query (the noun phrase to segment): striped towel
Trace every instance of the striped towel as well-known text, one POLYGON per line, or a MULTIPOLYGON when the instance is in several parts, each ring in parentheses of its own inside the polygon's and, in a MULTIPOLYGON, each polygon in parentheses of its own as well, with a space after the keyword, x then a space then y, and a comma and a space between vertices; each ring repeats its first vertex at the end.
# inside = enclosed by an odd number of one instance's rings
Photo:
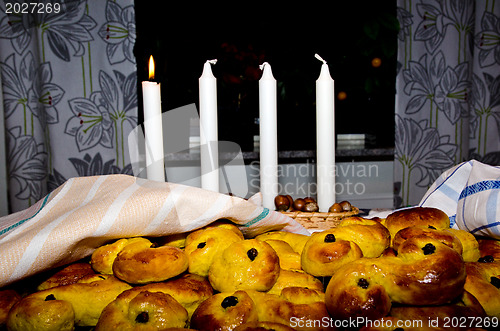
POLYGON ((440 208, 449 216, 452 227, 468 231, 476 235, 489 237, 500 239, 500 167, 492 166, 484 164, 475 160, 471 160, 460 164, 444 172, 433 184, 426 193, 420 202, 420 206, 440 208))
POLYGON ((0 287, 47 269, 73 262, 91 254, 93 250, 110 240, 135 236, 162 236, 190 231, 204 226, 220 218, 227 218, 237 224, 245 235, 251 237, 267 231, 281 229, 285 231, 306 234, 310 233, 294 220, 280 213, 272 211, 252 202, 252 201, 178 184, 151 181, 126 175, 98 176, 72 178, 28 209, 0 218, 0 287))

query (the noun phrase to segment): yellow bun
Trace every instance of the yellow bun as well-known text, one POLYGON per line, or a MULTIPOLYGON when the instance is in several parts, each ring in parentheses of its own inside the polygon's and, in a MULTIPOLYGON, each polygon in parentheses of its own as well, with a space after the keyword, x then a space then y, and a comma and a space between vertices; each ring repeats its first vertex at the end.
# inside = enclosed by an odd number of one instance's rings
POLYGON ((38 285, 37 290, 44 290, 50 288, 64 285, 68 285, 76 283, 85 277, 96 274, 92 268, 89 263, 81 262, 71 264, 65 267, 38 285))
MULTIPOLYGON (((438 322, 439 327, 445 328, 445 321, 451 321, 451 319, 468 318, 471 322, 473 317, 487 317, 481 306, 470 293, 464 291, 464 292, 460 299, 448 304, 433 306, 403 306, 393 307, 391 310, 390 315, 401 320, 414 321, 421 320, 426 324, 431 320, 438 322)), ((479 318, 477 323, 472 323, 468 326, 480 325, 479 318)))
POLYGON ((205 277, 207 277, 209 269, 216 255, 219 255, 231 244, 238 241, 243 241, 242 237, 230 229, 221 226, 219 227, 210 227, 195 231, 188 235, 186 239, 186 243, 185 252, 187 255, 189 263, 188 272, 205 277))
POLYGON ((112 275, 113 273, 112 267, 115 259, 120 251, 128 245, 137 242, 143 242, 151 245, 151 243, 148 239, 140 237, 130 238, 120 239, 112 243, 101 246, 96 249, 92 254, 90 263, 92 267, 96 272, 104 274, 108 274, 112 275))
POLYGON ((417 236, 404 241, 399 247, 397 256, 384 256, 377 258, 362 258, 347 264, 336 271, 333 275, 327 287, 325 300, 329 311, 333 318, 340 319, 347 319, 360 316, 372 319, 382 318, 388 314, 393 302, 410 305, 438 305, 446 303, 459 296, 463 291, 466 276, 464 263, 461 256, 454 250, 435 239, 423 236, 417 236))
POLYGON ((295 270, 290 270, 282 269, 276 282, 271 289, 267 291, 267 293, 280 295, 283 289, 290 287, 300 287, 307 288, 322 292, 324 291, 324 287, 321 281, 315 277, 307 273, 301 271, 295 270))
POLYGON ((393 247, 396 251, 400 245, 405 241, 410 238, 418 236, 426 236, 438 240, 442 243, 453 249, 462 255, 463 251, 463 247, 461 241, 448 229, 441 230, 435 229, 431 227, 425 226, 413 226, 402 229, 396 233, 393 239, 393 247))
POLYGON ((142 284, 163 281, 181 274, 188 269, 188 259, 184 251, 176 247, 170 246, 151 247, 150 243, 142 241, 138 241, 130 244, 124 247, 117 256, 113 264, 113 274, 118 278, 129 283, 136 284, 142 284))
POLYGON ((458 229, 450 228, 449 231, 455 235, 460 241, 463 249, 462 256, 465 262, 474 262, 478 260, 481 256, 479 249, 479 244, 477 240, 473 234, 467 231, 458 229))
POLYGON ((151 330, 164 329, 170 327, 176 327, 180 328, 185 327, 188 323, 188 313, 171 295, 160 292, 154 292, 142 291, 138 293, 135 291, 126 291, 121 294, 103 310, 95 329, 96 331, 117 330, 151 330))
POLYGON ((320 232, 313 233, 305 245, 301 255, 301 259, 302 269, 313 276, 330 276, 340 267, 363 256, 362 251, 356 243, 336 237, 337 229, 333 229, 320 232))
MULTIPOLYGON (((41 301, 43 307, 43 301, 62 301, 67 303, 61 305, 71 304, 74 315, 74 324, 77 326, 95 326, 103 309, 122 292, 131 288, 129 284, 125 283, 110 275, 91 275, 82 279, 78 283, 56 287, 32 293, 19 302, 24 305, 23 300, 30 300, 31 304, 41 301)), ((30 316, 37 318, 29 313, 26 318, 30 316)))
POLYGON ((282 240, 273 239, 269 239, 264 242, 269 244, 276 252, 279 258, 279 262, 281 269, 290 270, 302 270, 301 263, 301 257, 299 253, 295 252, 291 246, 286 242, 282 240))
POLYGON ((232 330, 236 327, 245 323, 258 321, 257 309, 251 297, 244 291, 240 291, 220 293, 214 295, 210 298, 201 303, 194 313, 191 320, 191 327, 197 330, 203 331, 224 330, 232 330))
POLYGON ((466 291, 470 292, 479 302, 488 315, 500 318, 500 242, 492 239, 479 240, 479 248, 481 253, 481 257, 478 262, 470 262, 466 263, 467 279, 464 287, 466 291))
POLYGON ((299 321, 306 322, 317 321, 321 321, 325 319, 331 320, 323 300, 323 296, 316 291, 304 288, 288 288, 284 290, 290 291, 287 296, 281 295, 276 295, 263 292, 247 291, 255 304, 258 315, 259 321, 263 321, 284 324, 289 326, 297 330, 323 330, 328 329, 323 325, 313 327, 305 325, 300 325, 299 321))
POLYGON ((306 243, 309 238, 309 236, 301 234, 294 233, 283 231, 269 231, 271 232, 266 232, 262 234, 255 237, 255 239, 265 241, 273 239, 274 240, 281 240, 287 242, 291 246, 293 250, 299 254, 301 254, 304 247, 306 243))
POLYGON ((384 224, 390 232, 392 237, 400 230, 407 227, 416 226, 431 226, 437 229, 448 229, 450 225, 449 217, 440 209, 429 207, 414 207, 411 208, 400 210, 388 215, 384 222, 384 224))
POLYGON ((377 257, 381 255, 385 249, 387 249, 390 245, 391 236, 387 228, 378 221, 357 216, 352 216, 342 220, 336 229, 332 229, 334 234, 340 239, 352 241, 358 245, 363 253, 363 257, 377 257))
POLYGON ((137 294, 144 291, 153 292, 162 292, 170 295, 186 309, 190 319, 195 309, 199 306, 199 304, 213 295, 213 290, 207 279, 198 275, 192 274, 183 274, 182 276, 162 282, 152 283, 146 285, 134 287, 133 289, 128 290, 128 292, 134 292, 137 294))
POLYGON ((11 308, 7 321, 7 329, 14 331, 40 330, 55 331, 67 331, 74 330, 75 318, 75 313, 70 302, 63 300, 54 300, 43 297, 26 297, 11 308))
POLYGON ((209 270, 208 278, 213 288, 220 292, 232 292, 236 290, 248 290, 267 291, 274 285, 280 273, 279 260, 278 256, 268 243, 253 238, 233 243, 226 248, 221 254, 216 256, 209 270))

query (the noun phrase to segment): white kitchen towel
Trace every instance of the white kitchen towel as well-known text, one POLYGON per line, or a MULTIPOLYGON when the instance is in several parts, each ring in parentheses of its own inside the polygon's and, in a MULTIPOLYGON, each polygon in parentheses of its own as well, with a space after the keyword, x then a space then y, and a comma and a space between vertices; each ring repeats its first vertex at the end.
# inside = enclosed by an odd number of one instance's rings
POLYGON ((72 178, 28 209, 0 218, 0 287, 47 269, 66 264, 90 255, 94 249, 113 239, 141 236, 162 236, 190 231, 204 226, 218 219, 225 218, 235 222, 246 236, 250 237, 272 230, 281 230, 309 235, 308 231, 292 218, 268 209, 244 199, 184 185, 152 181, 125 175, 109 175, 72 178))
POLYGON ((425 207, 434 207, 443 210, 450 218, 450 222, 452 227, 468 231, 475 235, 484 236, 500 239, 500 167, 487 165, 475 160, 472 160, 462 163, 442 173, 440 177, 436 180, 428 190, 422 199, 419 205, 425 207))

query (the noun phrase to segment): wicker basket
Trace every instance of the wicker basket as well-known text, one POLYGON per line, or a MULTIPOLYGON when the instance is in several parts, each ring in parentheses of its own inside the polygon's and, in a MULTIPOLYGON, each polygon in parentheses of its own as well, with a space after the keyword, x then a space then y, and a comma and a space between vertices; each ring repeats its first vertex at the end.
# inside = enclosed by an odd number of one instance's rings
POLYGON ((294 219, 306 228, 315 231, 324 230, 336 227, 340 222, 344 218, 352 216, 359 214, 359 208, 352 206, 352 210, 348 212, 337 213, 327 212, 303 212, 299 211, 287 212, 281 212, 284 214, 294 219))

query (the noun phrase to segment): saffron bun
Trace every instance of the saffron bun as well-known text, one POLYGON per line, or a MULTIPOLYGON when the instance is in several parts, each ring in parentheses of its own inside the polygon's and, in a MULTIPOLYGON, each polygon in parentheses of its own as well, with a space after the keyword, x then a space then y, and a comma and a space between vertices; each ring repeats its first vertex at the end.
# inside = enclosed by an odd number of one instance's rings
POLYGON ((378 220, 365 218, 357 216, 353 216, 342 219, 337 228, 337 236, 342 239, 353 241, 360 247, 364 257, 377 257, 381 255, 385 249, 389 248, 391 238, 390 233, 386 227, 378 220))
MULTIPOLYGON (((62 321, 57 321, 59 314, 56 310, 60 309, 61 313, 60 318, 64 320, 70 316, 69 308, 64 308, 69 305, 73 314, 74 326, 95 326, 103 309, 121 293, 131 288, 129 284, 125 283, 110 275, 99 275, 95 274, 80 279, 78 283, 55 287, 32 293, 25 297, 19 302, 21 308, 8 314, 11 320, 11 314, 16 314, 17 317, 12 317, 13 319, 22 318, 27 326, 31 323, 39 323, 37 316, 30 312, 40 308, 40 314, 42 314, 43 306, 49 304, 54 306, 54 313, 49 313, 54 319, 50 321, 62 327, 70 324, 62 321)), ((11 323, 17 324, 22 322, 11 321, 11 323)))
POLYGON ((270 322, 288 325, 297 330, 330 330, 329 325, 309 325, 308 323, 293 325, 290 322, 297 321, 321 321, 326 319, 330 319, 322 294, 314 290, 303 288, 287 288, 283 290, 285 293, 281 295, 270 294, 265 292, 247 291, 255 304, 259 321, 264 322, 270 322))
POLYGON ((7 320, 8 314, 13 305, 21 300, 21 296, 16 290, 10 289, 6 289, 4 290, 0 290, 0 329, 4 326, 7 320))
POLYGON ((162 281, 172 278, 181 274, 188 269, 188 257, 184 251, 174 246, 169 246, 151 247, 152 243, 145 241, 136 241, 125 246, 118 254, 113 263, 113 274, 118 278, 128 283, 135 284, 143 284, 162 281))
POLYGON ((168 280, 164 282, 152 283, 140 286, 138 286, 126 291, 137 293, 147 291, 152 293, 161 292, 170 295, 185 308, 190 319, 195 309, 204 301, 213 295, 213 290, 207 279, 198 275, 186 273, 173 279, 168 280))
POLYGON ((398 247, 397 256, 384 256, 377 258, 362 258, 345 265, 336 271, 331 278, 325 293, 325 301, 331 316, 335 319, 347 319, 359 316, 375 320, 388 315, 393 303, 398 303, 408 305, 441 305, 449 302, 462 294, 466 277, 465 265, 459 253, 435 239, 424 236, 416 236, 405 241, 398 247))
POLYGON ((209 270, 208 278, 212 286, 216 291, 223 292, 233 292, 237 290, 245 290, 268 291, 276 282, 280 273, 279 259, 277 254, 271 246, 263 241, 252 239, 247 239, 232 243, 220 254, 216 256, 209 270))
POLYGON ((254 302, 246 291, 239 290, 234 292, 217 293, 200 304, 193 314, 191 321, 190 327, 200 331, 227 330, 231 330, 243 324, 251 322, 258 322, 257 308, 254 302))
POLYGON ((186 246, 184 250, 188 258, 189 267, 188 268, 189 273, 196 274, 207 278, 209 269, 215 257, 216 256, 221 254, 232 243, 243 240, 242 236, 238 235, 235 231, 223 226, 215 226, 197 230, 189 234, 186 238, 186 246))
POLYGON ((306 288, 322 292, 324 292, 324 287, 322 282, 317 278, 307 273, 301 271, 295 270, 290 270, 282 269, 277 280, 271 289, 268 290, 267 293, 280 295, 283 289, 290 287, 297 287, 306 288))
POLYGON ((290 245, 294 251, 298 253, 298 254, 302 254, 302 251, 305 245, 309 238, 308 235, 293 233, 284 231, 270 231, 259 235, 254 238, 262 241, 273 240, 280 240, 284 241, 290 245))
POLYGON ((95 275, 96 273, 92 268, 90 264, 85 262, 78 262, 69 265, 58 271, 47 279, 38 285, 37 288, 38 291, 59 286, 68 285, 76 283, 80 280, 90 275, 95 275))
POLYGON ((468 292, 464 291, 462 297, 449 304, 434 306, 400 306, 391 308, 390 316, 400 319, 400 320, 413 321, 421 320, 424 324, 431 320, 441 322, 436 325, 441 328, 446 328, 445 322, 453 319, 466 318, 473 321, 475 320, 471 318, 478 318, 476 325, 470 324, 467 326, 480 326, 479 319, 487 316, 485 312, 477 300, 468 292))
POLYGON ((463 253, 462 251, 462 256, 465 262, 474 262, 478 260, 481 256, 478 240, 476 238, 473 234, 467 231, 459 229, 451 228, 447 230, 456 236, 460 241, 462 245, 463 253))
POLYGON ((379 257, 390 245, 391 238, 389 231, 377 220, 368 219, 360 217, 354 216, 342 220, 337 227, 319 232, 313 233, 306 243, 302 252, 301 259, 302 269, 307 272, 315 276, 331 276, 337 269, 346 264, 362 257, 379 257))
POLYGON ((450 226, 450 221, 448 216, 442 210, 431 207, 414 207, 396 211, 387 216, 383 223, 390 232, 392 239, 399 230, 409 227, 416 226, 431 226, 437 229, 448 229, 450 226))
POLYGON ((112 275, 113 271, 112 269, 114 261, 119 253, 128 245, 137 242, 143 242, 147 244, 152 245, 152 244, 148 239, 140 237, 135 237, 133 238, 126 238, 120 239, 108 244, 103 245, 97 248, 92 254, 90 263, 93 269, 97 272, 103 274, 108 274, 112 275))
POLYGON ((236 234, 242 239, 244 239, 244 236, 240 229, 232 222, 228 219, 219 219, 203 227, 202 229, 207 229, 217 227, 224 228, 232 231, 236 234))
POLYGON ((500 318, 500 242, 492 239, 481 239, 479 242, 479 249, 482 257, 476 262, 466 262, 467 279, 464 286, 465 290, 471 293, 479 302, 487 314, 487 315, 500 318))
POLYGON ((462 296, 455 301, 449 304, 437 306, 400 306, 392 308, 389 316, 376 320, 367 320, 366 324, 359 329, 363 331, 395 330, 396 326, 404 327, 404 330, 460 330, 464 329, 471 330, 483 330, 486 319, 486 315, 477 301, 470 293, 464 291, 462 296))
POLYGON ((357 244, 352 241, 339 238, 336 235, 339 230, 332 229, 319 232, 313 233, 305 245, 301 255, 301 261, 302 269, 313 276, 330 276, 342 266, 346 264, 362 257, 363 253, 357 244))
POLYGON ((154 330, 172 327, 182 328, 188 325, 189 322, 187 310, 170 295, 162 292, 136 291, 126 291, 122 293, 103 310, 95 329, 96 331, 113 330, 154 330))
POLYGON ((418 236, 426 236, 437 240, 458 252, 461 256, 463 253, 463 247, 461 241, 448 229, 439 230, 432 227, 426 226, 412 226, 400 230, 396 234, 393 239, 393 247, 396 251, 400 245, 405 241, 410 238, 418 236))
POLYGON ((69 301, 53 299, 50 297, 28 296, 13 306, 8 315, 6 325, 8 330, 16 331, 37 330, 60 331, 69 331, 74 330, 75 324, 75 313, 72 305, 69 301))
POLYGON ((279 258, 280 269, 291 270, 302 270, 301 263, 301 255, 295 251, 293 249, 288 243, 282 240, 273 239, 269 239, 264 242, 269 244, 276 252, 279 258))

